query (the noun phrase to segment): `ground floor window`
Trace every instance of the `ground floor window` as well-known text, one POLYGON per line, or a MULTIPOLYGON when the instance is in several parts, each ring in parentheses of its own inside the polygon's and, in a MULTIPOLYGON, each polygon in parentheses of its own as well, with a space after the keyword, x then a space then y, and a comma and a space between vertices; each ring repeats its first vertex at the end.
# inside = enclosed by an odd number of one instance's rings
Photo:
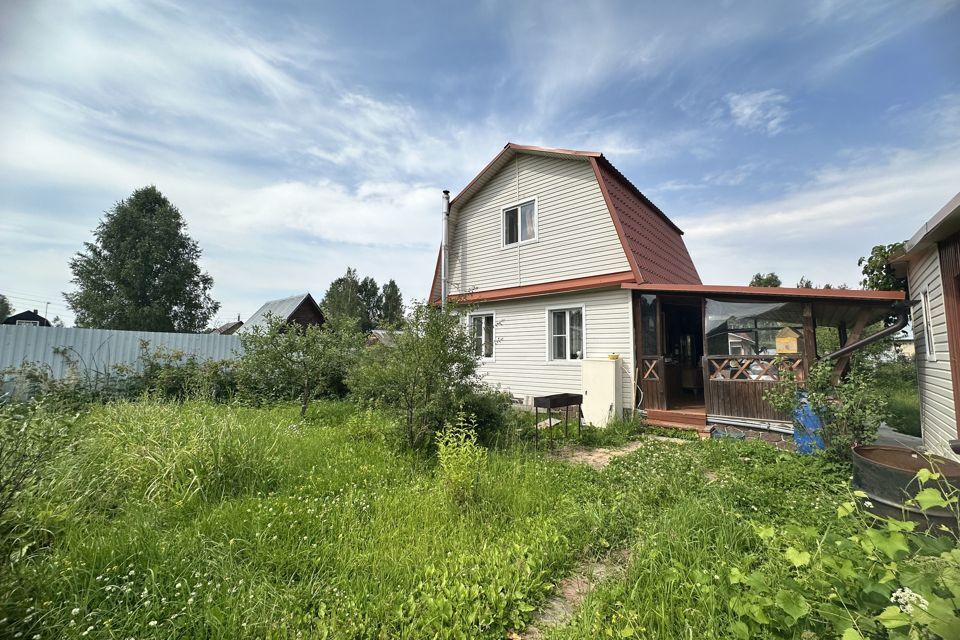
POLYGON ((470 316, 471 336, 473 340, 474 350, 474 355, 484 358, 494 358, 494 314, 477 314, 470 316))
POLYGON ((584 333, 583 306, 563 309, 551 309, 548 313, 548 332, 549 360, 578 360, 584 357, 583 335, 584 333))

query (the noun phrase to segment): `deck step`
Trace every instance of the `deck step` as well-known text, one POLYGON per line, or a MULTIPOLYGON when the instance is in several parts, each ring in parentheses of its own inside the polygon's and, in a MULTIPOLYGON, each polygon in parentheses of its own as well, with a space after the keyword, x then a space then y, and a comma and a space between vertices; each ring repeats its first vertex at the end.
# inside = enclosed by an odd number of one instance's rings
POLYGON ((661 422, 695 427, 699 429, 706 429, 707 422, 705 413, 691 411, 669 410, 647 410, 647 421, 653 423, 661 422))
POLYGON ((679 423, 670 421, 653 420, 646 418, 645 423, 652 426, 663 427, 680 430, 689 431, 693 431, 697 433, 701 439, 708 439, 714 427, 706 425, 696 425, 679 423))

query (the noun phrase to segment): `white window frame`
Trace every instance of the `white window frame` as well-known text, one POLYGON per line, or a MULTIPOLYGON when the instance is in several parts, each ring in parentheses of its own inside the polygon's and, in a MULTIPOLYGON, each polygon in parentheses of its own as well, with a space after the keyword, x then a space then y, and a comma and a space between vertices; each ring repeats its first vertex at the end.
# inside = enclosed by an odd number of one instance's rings
MULTIPOLYGON (((569 303, 549 306, 545 308, 545 346, 546 362, 553 365, 570 366, 578 366, 587 356, 587 319, 585 303, 569 303), (577 359, 564 358, 560 359, 554 358, 552 341, 553 336, 551 319, 554 311, 570 311, 577 310, 581 311, 582 325, 581 335, 582 341, 581 357, 577 359)), ((568 312, 566 326, 567 345, 569 345, 570 333, 569 313, 568 312)))
POLYGON ((925 353, 927 361, 937 361, 937 356, 936 345, 933 330, 932 318, 930 314, 930 307, 928 289, 924 289, 921 293, 921 297, 920 301, 924 340, 925 353))
POLYGON ((468 314, 467 319, 468 332, 470 332, 471 342, 471 350, 473 347, 473 319, 479 317, 492 317, 492 324, 491 328, 492 332, 491 338, 492 348, 492 356, 488 357, 481 353, 480 358, 482 362, 496 362, 497 340, 496 341, 497 328, 497 319, 495 311, 477 311, 468 314))
POLYGON ((17 320, 16 323, 17 326, 39 326, 41 322, 34 320, 17 320))
POLYGON ((505 249, 517 247, 521 245, 532 244, 538 242, 539 236, 539 209, 538 196, 531 198, 526 198, 501 208, 500 212, 501 232, 500 236, 501 240, 501 248, 505 249), (534 237, 526 240, 519 239, 521 235, 520 218, 520 206, 533 202, 534 210, 534 237), (505 219, 507 211, 517 208, 518 226, 518 241, 510 244, 506 244, 506 226, 505 219))

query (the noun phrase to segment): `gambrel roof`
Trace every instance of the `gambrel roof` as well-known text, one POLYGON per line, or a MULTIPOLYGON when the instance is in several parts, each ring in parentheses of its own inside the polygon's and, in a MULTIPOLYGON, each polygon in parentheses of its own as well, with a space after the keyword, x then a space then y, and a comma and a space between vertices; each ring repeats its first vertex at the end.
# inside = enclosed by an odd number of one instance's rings
MULTIPOLYGON (((682 237, 683 233, 670 219, 599 152, 538 147, 510 143, 450 202, 450 223, 454 226, 459 210, 519 154, 535 155, 590 163, 632 272, 620 275, 620 279, 637 283, 674 284, 701 284, 700 278, 682 237)), ((430 296, 431 300, 439 300, 439 278, 440 256, 439 252, 430 296)), ((549 283, 532 286, 546 294, 559 283, 549 283)), ((597 281, 607 282, 608 276, 597 281)), ((594 279, 584 278, 577 280, 590 281, 594 279)))

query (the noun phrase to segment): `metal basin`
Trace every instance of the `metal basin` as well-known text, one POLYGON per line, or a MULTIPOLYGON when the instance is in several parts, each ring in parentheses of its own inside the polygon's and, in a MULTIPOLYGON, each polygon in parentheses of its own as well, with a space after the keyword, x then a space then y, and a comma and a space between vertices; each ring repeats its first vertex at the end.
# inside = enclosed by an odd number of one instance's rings
POLYGON ((947 509, 936 507, 923 511, 915 506, 904 504, 922 489, 915 477, 918 471, 925 468, 941 473, 941 480, 928 482, 928 486, 939 486, 946 491, 947 485, 960 486, 960 464, 935 455, 924 455, 905 447, 878 445, 861 445, 853 449, 853 485, 866 493, 873 504, 871 511, 877 515, 915 521, 932 533, 940 532, 940 525, 944 525, 954 532, 960 531, 957 517, 947 509))

